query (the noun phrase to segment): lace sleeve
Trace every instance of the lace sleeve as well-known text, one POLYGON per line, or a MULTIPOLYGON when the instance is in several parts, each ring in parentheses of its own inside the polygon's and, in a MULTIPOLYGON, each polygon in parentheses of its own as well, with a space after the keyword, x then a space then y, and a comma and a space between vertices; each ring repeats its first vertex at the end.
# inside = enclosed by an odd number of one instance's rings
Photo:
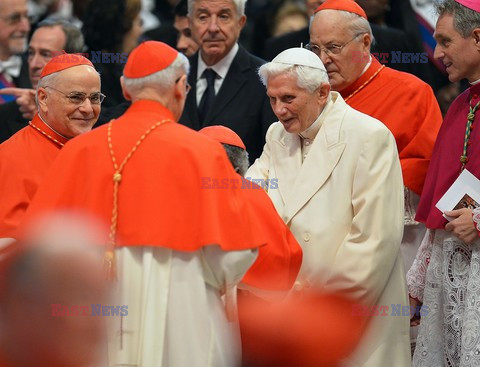
POLYGON ((480 236, 480 207, 476 207, 478 208, 473 209, 472 214, 472 218, 477 231, 480 236))
POLYGON ((407 273, 407 284, 410 297, 411 297, 423 302, 423 295, 427 270, 430 259, 435 234, 435 230, 427 229, 427 230, 418 250, 416 257, 411 267, 407 273))

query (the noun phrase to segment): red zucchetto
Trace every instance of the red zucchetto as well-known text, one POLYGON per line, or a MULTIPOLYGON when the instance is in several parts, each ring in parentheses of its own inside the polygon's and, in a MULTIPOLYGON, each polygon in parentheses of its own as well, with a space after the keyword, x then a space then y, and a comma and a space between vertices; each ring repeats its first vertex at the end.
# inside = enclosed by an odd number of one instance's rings
POLYGON ((153 41, 146 41, 137 46, 130 54, 124 69, 123 77, 130 78, 142 78, 165 69, 172 64, 178 55, 178 51, 177 51, 163 42, 153 41))
POLYGON ((77 54, 72 54, 64 53, 54 57, 46 64, 41 73, 40 78, 42 78, 51 74, 73 67, 83 65, 94 67, 90 60, 81 55, 77 54))
POLYGON ((244 150, 247 150, 243 142, 239 136, 232 130, 224 126, 216 125, 214 126, 209 126, 201 129, 199 132, 212 138, 220 143, 238 147, 244 150))
POLYGON ((327 0, 321 5, 316 9, 315 13, 320 11, 329 9, 334 10, 340 10, 345 11, 356 14, 366 19, 368 18, 365 12, 355 1, 351 0, 327 0))

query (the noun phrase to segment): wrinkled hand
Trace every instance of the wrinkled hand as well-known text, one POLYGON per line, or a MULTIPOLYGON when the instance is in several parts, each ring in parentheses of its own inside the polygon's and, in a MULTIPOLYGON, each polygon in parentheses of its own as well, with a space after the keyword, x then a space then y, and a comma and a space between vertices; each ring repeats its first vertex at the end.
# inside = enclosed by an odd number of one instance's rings
POLYGON ((462 241, 467 244, 471 244, 477 239, 478 235, 475 225, 472 218, 472 210, 467 208, 464 208, 456 210, 450 211, 446 211, 444 214, 450 217, 454 217, 455 219, 451 221, 445 226, 445 230, 451 232, 462 241))
POLYGON ((35 101, 35 90, 31 89, 23 88, 4 88, 0 90, 0 94, 7 95, 5 94, 17 96, 16 102, 19 106, 19 109, 22 114, 22 117, 28 120, 31 120, 37 111, 37 107, 35 101))

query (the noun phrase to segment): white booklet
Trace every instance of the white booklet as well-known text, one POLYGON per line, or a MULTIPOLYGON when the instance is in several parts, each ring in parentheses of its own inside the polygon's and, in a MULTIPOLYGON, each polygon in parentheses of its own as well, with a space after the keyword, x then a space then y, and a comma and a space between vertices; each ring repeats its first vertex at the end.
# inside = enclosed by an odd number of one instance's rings
MULTIPOLYGON (((480 180, 478 179, 465 168, 452 185, 437 203, 436 206, 442 213, 448 211, 464 208, 474 209, 480 206, 480 180)), ((443 215, 448 221, 455 219, 444 215, 443 215)))

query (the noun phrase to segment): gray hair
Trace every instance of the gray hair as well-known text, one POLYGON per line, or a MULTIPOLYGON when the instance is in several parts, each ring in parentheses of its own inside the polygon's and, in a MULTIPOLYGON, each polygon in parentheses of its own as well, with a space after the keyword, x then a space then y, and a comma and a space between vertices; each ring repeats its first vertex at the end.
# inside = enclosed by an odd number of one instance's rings
POLYGON ((45 76, 38 81, 35 95, 35 99, 36 105, 38 110, 39 108, 38 96, 38 92, 41 88, 45 88, 48 86, 56 86, 60 77, 60 72, 55 72, 46 76, 45 76))
POLYGON ((163 90, 167 90, 173 87, 178 77, 183 73, 188 74, 190 67, 189 62, 185 55, 179 52, 176 58, 172 63, 172 64, 165 69, 141 78, 128 78, 124 76, 124 86, 127 93, 131 95, 136 95, 144 88, 148 86, 154 86, 163 90))
POLYGON ((472 32, 476 28, 480 28, 480 13, 466 7, 458 3, 454 0, 445 0, 441 1, 436 1, 434 4, 437 15, 440 17, 446 14, 449 14, 453 16, 453 24, 454 28, 463 38, 467 38, 472 32))
POLYGON ((66 41, 63 48, 66 53, 79 53, 84 51, 85 47, 84 38, 80 28, 73 23, 65 19, 61 18, 57 16, 51 16, 41 21, 37 26, 37 30, 43 27, 49 27, 60 26, 62 29, 66 37, 66 41))
MULTIPOLYGON (((245 15, 245 7, 247 0, 231 0, 234 5, 235 5, 238 17, 241 17, 245 15)), ((193 8, 194 2, 197 0, 188 0, 188 15, 191 16, 193 15, 193 8)))
POLYGON ((222 144, 231 163, 233 166, 241 176, 245 175, 247 171, 249 166, 248 153, 247 151, 239 147, 223 143, 222 144))
POLYGON ((320 69, 301 65, 291 65, 280 63, 270 62, 263 65, 259 68, 258 73, 262 83, 266 86, 270 77, 282 74, 287 73, 296 77, 298 87, 306 90, 310 93, 314 93, 322 84, 329 84, 328 76, 326 72, 320 69))
POLYGON ((353 34, 362 34, 366 33, 370 35, 371 39, 373 37, 371 28, 370 24, 368 20, 354 13, 349 12, 345 11, 338 11, 343 15, 348 26, 353 34))

